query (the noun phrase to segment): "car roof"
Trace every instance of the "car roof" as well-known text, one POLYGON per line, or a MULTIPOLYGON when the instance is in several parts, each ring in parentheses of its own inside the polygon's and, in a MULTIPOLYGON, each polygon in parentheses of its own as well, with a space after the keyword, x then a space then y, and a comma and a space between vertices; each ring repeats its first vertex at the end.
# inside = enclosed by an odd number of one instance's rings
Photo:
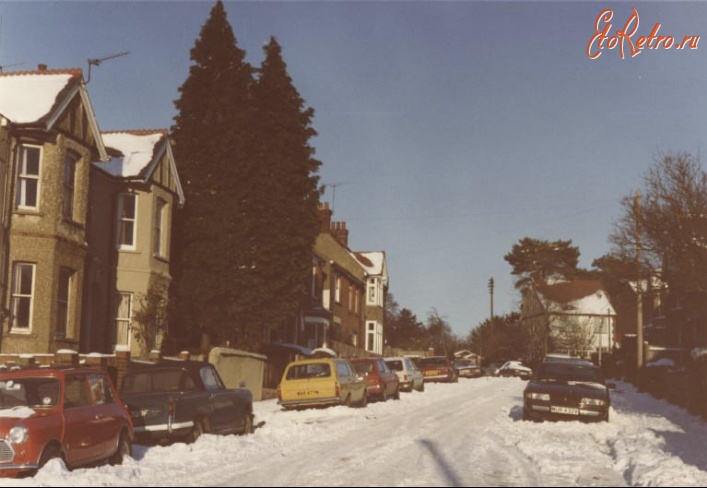
POLYGON ((143 363, 137 364, 133 363, 133 366, 128 373, 129 374, 148 371, 162 370, 167 369, 181 369, 190 373, 198 373, 200 369, 206 365, 214 367, 212 366, 214 365, 206 361, 193 361, 164 359, 155 363, 143 363))
POLYGON ((344 360, 340 358, 320 357, 319 358, 315 358, 295 360, 290 362, 288 366, 294 365, 307 364, 311 364, 327 362, 333 362, 340 361, 344 360))

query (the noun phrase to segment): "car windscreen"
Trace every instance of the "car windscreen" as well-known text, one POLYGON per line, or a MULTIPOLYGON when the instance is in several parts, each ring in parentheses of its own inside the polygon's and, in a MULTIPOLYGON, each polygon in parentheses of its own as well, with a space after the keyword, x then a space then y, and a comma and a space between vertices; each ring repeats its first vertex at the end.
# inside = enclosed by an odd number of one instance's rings
POLYGON ((400 360, 387 360, 385 362, 389 369, 393 371, 402 371, 404 370, 402 361, 400 360))
POLYGON ((29 377, 27 378, 16 378, 4 380, 0 380, 0 409, 2 409, 25 406, 33 408, 44 407, 52 407, 57 405, 59 399, 60 383, 57 378, 49 377, 29 377))
POLYGON ((462 367, 472 367, 477 366, 472 361, 468 360, 460 360, 455 362, 455 366, 462 367))
POLYGON ((577 381, 603 383, 603 377, 600 370, 596 366, 590 365, 576 364, 556 362, 541 363, 536 370, 536 379, 541 380, 572 381, 577 381))
POLYGON ((302 364, 292 365, 287 369, 286 379, 291 380, 315 378, 325 378, 331 376, 331 369, 329 363, 310 363, 308 364, 302 364))

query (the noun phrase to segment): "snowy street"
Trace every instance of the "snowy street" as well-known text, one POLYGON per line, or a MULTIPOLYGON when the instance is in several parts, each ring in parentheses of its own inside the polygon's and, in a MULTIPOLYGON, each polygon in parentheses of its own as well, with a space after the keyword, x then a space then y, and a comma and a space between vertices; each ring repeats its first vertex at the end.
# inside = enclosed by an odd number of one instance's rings
POLYGON ((707 486, 707 452, 703 447, 707 427, 701 419, 663 401, 635 391, 630 384, 618 383, 614 395, 610 423, 588 424, 569 422, 536 424, 522 421, 522 392, 527 382, 514 378, 485 377, 452 384, 427 384, 426 391, 403 394, 401 400, 370 404, 365 410, 341 407, 290 412, 281 411, 274 400, 255 403, 256 422, 266 422, 253 435, 245 437, 205 435, 192 445, 178 444, 165 447, 135 446, 134 458, 121 466, 66 471, 60 461, 52 461, 32 479, 0 481, 5 486, 386 486, 707 486))

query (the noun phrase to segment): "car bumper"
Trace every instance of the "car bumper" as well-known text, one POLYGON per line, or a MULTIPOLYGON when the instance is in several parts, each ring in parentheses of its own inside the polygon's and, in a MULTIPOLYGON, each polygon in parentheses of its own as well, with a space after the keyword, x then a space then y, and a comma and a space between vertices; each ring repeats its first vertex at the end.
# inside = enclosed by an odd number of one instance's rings
POLYGON ((531 404, 526 403, 524 406, 524 417, 530 420, 571 420, 600 421, 608 419, 608 407, 596 408, 571 408, 559 406, 554 406, 547 404, 531 404))
POLYGON ((307 399, 285 400, 281 400, 277 403, 284 408, 292 408, 314 406, 321 406, 340 405, 342 402, 339 397, 330 397, 328 398, 307 399))

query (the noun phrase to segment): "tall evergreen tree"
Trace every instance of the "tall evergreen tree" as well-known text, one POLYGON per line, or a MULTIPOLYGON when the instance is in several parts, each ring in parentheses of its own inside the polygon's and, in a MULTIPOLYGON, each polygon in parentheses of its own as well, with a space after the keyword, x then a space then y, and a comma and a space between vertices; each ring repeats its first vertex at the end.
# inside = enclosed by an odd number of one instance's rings
POLYGON ((253 231, 258 225, 252 192, 259 184, 254 178, 253 139, 248 129, 252 121, 250 91, 253 81, 253 69, 245 60, 245 52, 239 48, 220 0, 214 6, 191 52, 192 65, 175 104, 178 111, 173 128, 175 155, 186 198, 185 208, 175 214, 172 263, 179 304, 178 322, 183 331, 195 330, 225 335, 246 344, 257 332, 249 329, 248 310, 255 290, 250 287, 255 268, 253 253, 253 231))
POLYGON ((321 163, 314 156, 315 151, 309 140, 317 134, 311 125, 314 112, 312 108, 308 108, 290 79, 280 46, 273 37, 264 48, 265 56, 253 89, 254 123, 252 129, 257 140, 255 147, 258 163, 256 170, 261 187, 256 192, 257 206, 260 210, 260 223, 257 229, 257 250, 256 265, 259 283, 270 292, 257 295, 257 314, 252 319, 260 325, 278 324, 290 317, 300 306, 305 284, 311 275, 311 255, 320 224, 318 216, 319 193, 317 172, 321 163))
POLYGON ((513 268, 512 274, 518 277, 516 281, 516 288, 523 290, 533 281, 541 284, 551 278, 562 278, 571 279, 578 275, 577 267, 580 254, 579 248, 572 245, 572 240, 546 241, 527 237, 520 240, 518 244, 514 244, 511 252, 507 253, 504 258, 513 268))

